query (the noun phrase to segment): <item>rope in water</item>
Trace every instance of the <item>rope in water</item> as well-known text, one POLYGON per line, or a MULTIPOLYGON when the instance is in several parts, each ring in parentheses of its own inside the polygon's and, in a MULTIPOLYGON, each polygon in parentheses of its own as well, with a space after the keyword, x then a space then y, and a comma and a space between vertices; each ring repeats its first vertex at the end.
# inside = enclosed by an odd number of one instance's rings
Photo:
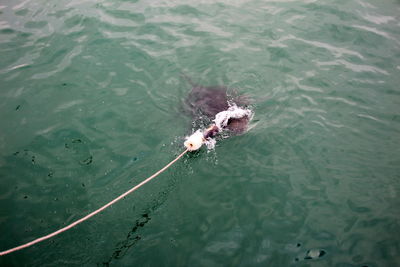
POLYGON ((185 153, 189 151, 187 148, 185 151, 181 153, 178 157, 173 160, 164 167, 140 183, 124 193, 119 196, 105 205, 89 214, 82 218, 72 223, 67 226, 47 235, 36 239, 32 241, 14 248, 10 249, 0 252, 0 256, 1 256, 23 249, 43 241, 48 239, 68 230, 81 223, 85 221, 104 210, 115 203, 128 195, 150 181, 156 177, 168 168, 182 157, 185 153))

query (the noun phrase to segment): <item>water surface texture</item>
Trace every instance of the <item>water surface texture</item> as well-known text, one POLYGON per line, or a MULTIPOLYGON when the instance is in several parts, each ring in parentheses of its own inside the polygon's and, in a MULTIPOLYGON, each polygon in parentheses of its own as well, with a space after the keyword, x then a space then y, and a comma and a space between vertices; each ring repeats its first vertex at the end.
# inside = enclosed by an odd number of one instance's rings
POLYGON ((56 0, 3 0, 0 7, 0 250, 8 249, 49 233, 78 219, 109 201, 156 171, 183 151, 183 140, 192 130, 192 118, 183 112, 182 103, 192 86, 180 75, 185 74, 204 86, 224 85, 246 95, 253 100, 251 107, 255 114, 248 133, 219 141, 214 151, 203 150, 186 156, 160 177, 96 217, 61 235, 21 251, 0 258, 0 266, 334 266, 398 266, 400 259, 400 1, 394 0, 210 1, 56 0))

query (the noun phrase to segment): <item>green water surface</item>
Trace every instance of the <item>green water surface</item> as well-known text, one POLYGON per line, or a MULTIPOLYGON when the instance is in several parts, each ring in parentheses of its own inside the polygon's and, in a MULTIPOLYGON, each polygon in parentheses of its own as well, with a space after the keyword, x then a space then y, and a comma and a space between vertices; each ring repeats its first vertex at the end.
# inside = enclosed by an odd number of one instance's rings
POLYGON ((219 141, 215 150, 190 153, 158 178, 90 220, 63 234, 29 248, 0 258, 0 266, 361 266, 400 266, 400 4, 399 0, 277 1, 246 0, 205 1, 56 0, 2 0, 0 6, 0 249, 5 250, 54 231, 84 216, 127 190, 165 165, 183 150, 184 137, 192 132, 192 118, 183 112, 182 105, 191 87, 180 75, 184 73, 203 86, 224 85, 248 96, 255 115, 248 133, 219 141))

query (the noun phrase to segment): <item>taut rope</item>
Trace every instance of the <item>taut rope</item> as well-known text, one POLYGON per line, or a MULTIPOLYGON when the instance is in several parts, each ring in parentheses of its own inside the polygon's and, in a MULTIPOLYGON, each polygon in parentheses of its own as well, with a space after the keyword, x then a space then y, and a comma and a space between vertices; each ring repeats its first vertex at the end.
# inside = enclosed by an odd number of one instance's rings
POLYGON ((186 150, 179 155, 179 156, 169 163, 164 167, 140 183, 111 201, 100 208, 96 210, 82 218, 72 223, 67 226, 47 235, 36 239, 32 241, 14 248, 10 249, 0 252, 0 256, 1 256, 23 249, 48 239, 64 232, 85 221, 104 210, 128 195, 150 181, 156 177, 168 168, 183 156, 186 152, 190 151, 187 148, 186 150))

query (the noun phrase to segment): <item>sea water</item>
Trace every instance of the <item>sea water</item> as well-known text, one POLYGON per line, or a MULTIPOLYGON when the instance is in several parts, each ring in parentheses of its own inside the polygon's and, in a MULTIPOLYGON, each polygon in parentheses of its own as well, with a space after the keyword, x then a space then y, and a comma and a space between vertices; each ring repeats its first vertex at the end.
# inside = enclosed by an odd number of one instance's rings
POLYGON ((11 248, 58 229, 98 208, 155 172, 183 151, 184 136, 191 134, 193 119, 183 111, 183 103, 192 87, 179 75, 184 72, 197 84, 205 86, 225 86, 252 99, 252 129, 244 134, 220 140, 210 154, 205 148, 187 155, 155 180, 105 211, 66 233, 16 253, 0 258, 0 266, 371 266, 397 266, 400 261, 399 215, 400 173, 400 3, 395 0, 329 0, 269 1, 254 0, 154 1, 121 0, 75 1, 14 0, 0 2, 0 250, 11 248))

